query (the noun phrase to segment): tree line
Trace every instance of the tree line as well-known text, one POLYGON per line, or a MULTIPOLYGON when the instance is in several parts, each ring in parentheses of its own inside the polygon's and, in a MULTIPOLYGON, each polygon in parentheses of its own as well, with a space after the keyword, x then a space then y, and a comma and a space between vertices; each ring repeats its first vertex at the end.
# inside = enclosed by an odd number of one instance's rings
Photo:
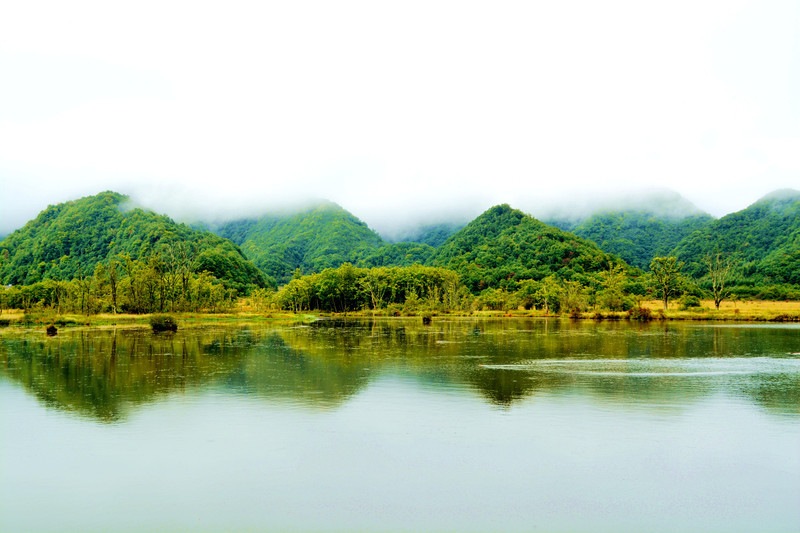
POLYGON ((191 246, 184 243, 175 243, 140 259, 132 259, 128 254, 97 264, 92 272, 80 274, 68 281, 49 279, 26 285, 6 286, 0 293, 0 309, 7 308, 30 310, 51 310, 57 313, 78 313, 87 315, 99 313, 149 313, 154 312, 201 311, 218 312, 230 309, 239 295, 238 290, 201 268, 202 264, 191 246))
MULTIPOLYGON (((553 273, 539 279, 511 280, 502 286, 473 291, 457 271, 447 268, 421 265, 361 268, 348 263, 307 275, 296 269, 292 279, 277 291, 270 288, 256 288, 246 293, 205 271, 190 246, 178 242, 138 260, 125 255, 97 264, 93 272, 67 281, 47 280, 24 286, 6 286, 0 293, 0 309, 51 310, 57 313, 82 313, 218 312, 232 309, 240 296, 246 296, 257 312, 279 309, 297 312, 316 311, 343 313, 367 310, 380 310, 392 314, 411 314, 421 312, 469 312, 480 310, 536 309, 551 313, 580 313, 591 309, 617 312, 638 309, 645 298, 660 298, 666 311, 670 302, 678 298, 681 308, 700 307, 700 298, 712 298, 716 308, 725 300, 748 297, 746 288, 736 285, 739 264, 732 255, 708 254, 703 258, 707 273, 699 280, 683 275, 684 263, 673 257, 654 257, 648 273, 615 264, 584 279, 567 279, 553 273)), ((798 298, 800 291, 784 285, 781 296, 798 298)))
POLYGON ((552 273, 540 279, 517 280, 504 286, 487 288, 479 292, 471 290, 459 273, 448 268, 424 266, 359 268, 347 263, 312 274, 302 275, 299 269, 295 271, 293 279, 276 292, 266 289, 257 289, 251 295, 251 301, 259 311, 274 308, 295 311, 349 312, 363 310, 385 310, 392 314, 422 312, 469 312, 479 310, 539 309, 549 313, 577 313, 592 309, 619 312, 640 308, 644 299, 657 298, 662 300, 665 312, 671 303, 677 300, 681 310, 700 306, 700 298, 712 299, 717 310, 724 300, 753 298, 753 291, 776 290, 783 297, 800 297, 800 289, 789 286, 750 288, 736 285, 739 265, 735 257, 718 252, 704 256, 705 275, 698 280, 683 274, 684 263, 673 257, 656 257, 651 261, 649 273, 614 264, 590 277, 567 279, 552 273))

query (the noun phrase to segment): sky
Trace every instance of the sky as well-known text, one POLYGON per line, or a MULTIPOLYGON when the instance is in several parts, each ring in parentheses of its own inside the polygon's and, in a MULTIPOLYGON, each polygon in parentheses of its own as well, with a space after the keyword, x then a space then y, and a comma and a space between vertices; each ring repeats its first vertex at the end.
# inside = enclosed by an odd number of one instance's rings
POLYGON ((800 1, 523 1, 283 2, 96 1, 44 2, 0 1, 0 235, 21 226, 48 205, 108 190, 129 194, 136 202, 181 220, 240 217, 316 198, 335 201, 384 234, 405 225, 476 215, 496 203, 507 203, 539 217, 554 207, 653 188, 674 190, 716 217, 741 209, 777 188, 800 188, 800 1))

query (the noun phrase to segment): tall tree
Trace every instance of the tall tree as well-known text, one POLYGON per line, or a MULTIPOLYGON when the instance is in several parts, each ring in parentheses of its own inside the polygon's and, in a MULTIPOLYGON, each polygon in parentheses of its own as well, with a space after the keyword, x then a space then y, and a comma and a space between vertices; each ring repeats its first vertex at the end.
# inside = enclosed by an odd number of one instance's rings
POLYGON ((714 254, 707 251, 702 260, 708 270, 708 274, 711 284, 712 292, 716 309, 719 310, 720 304, 728 295, 730 291, 726 286, 734 265, 734 260, 732 255, 724 255, 718 251, 714 254))
POLYGON ((664 307, 664 311, 668 311, 668 303, 670 298, 679 294, 682 286, 682 277, 680 272, 685 263, 679 261, 674 257, 655 257, 650 264, 650 270, 657 288, 661 294, 664 307))

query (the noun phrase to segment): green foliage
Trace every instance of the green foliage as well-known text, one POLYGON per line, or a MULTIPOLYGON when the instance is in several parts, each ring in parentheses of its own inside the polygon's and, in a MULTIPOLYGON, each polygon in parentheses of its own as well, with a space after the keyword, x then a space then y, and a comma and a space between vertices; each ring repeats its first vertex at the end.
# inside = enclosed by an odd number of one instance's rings
POLYGON ((596 243, 605 251, 619 256, 629 264, 645 270, 654 257, 668 255, 680 241, 695 231, 700 230, 712 222, 713 218, 705 214, 689 216, 685 218, 657 217, 645 211, 624 211, 595 214, 573 229, 573 233, 596 243))
POLYGON ((267 281, 258 269, 246 259, 239 248, 230 241, 207 232, 196 231, 183 224, 178 224, 167 217, 136 208, 127 209, 128 198, 115 192, 105 192, 97 195, 48 207, 35 218, 0 242, 0 279, 3 283, 28 285, 48 280, 67 281, 91 276, 98 265, 116 257, 128 257, 136 261, 159 253, 165 257, 178 255, 191 271, 207 270, 230 287, 245 292, 256 286, 265 286, 267 281))
POLYGON ((155 314, 150 317, 149 322, 153 332, 164 332, 169 331, 174 332, 178 330, 178 325, 174 318, 170 315, 160 314, 155 314))
POLYGON ((98 264, 93 276, 82 276, 69 281, 47 280, 23 286, 4 287, 0 289, 0 309, 6 307, 38 312, 47 309, 57 313, 74 312, 88 315, 103 312, 115 313, 119 310, 131 313, 142 313, 172 311, 220 311, 229 309, 238 292, 206 272, 195 272, 171 261, 169 257, 158 254, 152 254, 143 260, 134 260, 126 256, 120 264, 113 260, 105 264, 98 264))
POLYGON ((269 277, 281 284, 287 283, 298 268, 305 273, 318 273, 328 268, 335 268, 347 262, 356 263, 361 259, 374 255, 385 242, 364 223, 336 204, 327 203, 287 216, 266 216, 256 220, 237 221, 224 226, 218 231, 222 235, 228 235, 240 242, 243 252, 269 277))
POLYGON ((743 210, 726 216, 691 234, 676 246, 673 255, 685 261, 688 274, 695 278, 702 278, 709 270, 703 258, 719 253, 725 256, 736 256, 741 266, 740 276, 751 283, 762 285, 787 283, 800 285, 800 191, 784 190, 770 194, 743 210))
POLYGON ((610 270, 600 274, 601 282, 601 287, 597 295, 597 303, 603 308, 612 311, 626 311, 633 307, 633 300, 627 295, 626 286, 627 277, 623 268, 619 266, 615 266, 610 270))
POLYGON ((667 311, 669 299, 682 292, 684 283, 681 273, 684 263, 679 261, 674 257, 655 257, 650 264, 650 271, 657 294, 661 297, 664 307, 664 311, 667 311))
POLYGON ((632 320, 646 322, 652 320, 653 317, 650 309, 645 307, 637 306, 639 307, 634 307, 628 310, 627 314, 629 320, 632 320))
POLYGON ((367 268, 385 266, 410 266, 414 264, 424 264, 428 262, 435 252, 434 248, 426 244, 420 244, 412 242, 404 242, 400 243, 387 244, 376 249, 375 251, 364 257, 358 262, 359 266, 367 268))
POLYGON ((595 283, 596 275, 612 266, 624 264, 620 259, 599 249, 595 244, 543 223, 505 204, 491 208, 447 240, 436 252, 430 264, 445 267, 456 271, 470 291, 477 294, 488 288, 501 288, 513 292, 519 288, 519 283, 525 280, 541 280, 553 274, 563 280, 574 280, 586 284, 595 283))
POLYGON ((438 224, 429 224, 420 226, 399 236, 396 240, 403 243, 413 243, 424 244, 434 248, 438 247, 459 230, 464 227, 464 223, 440 223, 438 224))
POLYGON ((701 300, 696 296, 689 294, 684 294, 678 301, 679 306, 679 310, 684 311, 691 309, 701 308, 701 300))
POLYGON ((355 267, 346 263, 336 268, 328 268, 319 273, 296 277, 290 281, 275 294, 274 299, 279 307, 296 311, 315 310, 338 312, 349 312, 364 309, 386 309, 394 305, 408 314, 419 311, 460 310, 470 307, 471 299, 462 290, 456 273, 445 269, 418 265, 407 267, 379 267, 367 269, 355 267))

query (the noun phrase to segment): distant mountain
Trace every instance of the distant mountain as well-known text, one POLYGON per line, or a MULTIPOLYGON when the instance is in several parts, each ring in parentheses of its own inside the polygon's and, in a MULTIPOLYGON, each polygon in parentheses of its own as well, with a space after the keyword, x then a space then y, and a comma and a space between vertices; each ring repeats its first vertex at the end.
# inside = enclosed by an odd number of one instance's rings
POLYGON ((504 204, 490 208, 451 237, 439 247, 431 260, 432 265, 450 268, 458 272, 470 290, 477 292, 488 287, 499 287, 518 280, 544 278, 551 274, 556 274, 565 279, 585 280, 587 275, 608 269, 612 265, 623 264, 619 258, 602 251, 596 244, 554 227, 545 224, 520 211, 504 204))
POLYGON ((183 224, 178 224, 168 217, 140 209, 128 209, 129 197, 113 192, 104 192, 97 195, 49 206, 35 218, 0 242, 0 280, 7 284, 29 284, 46 279, 67 280, 84 275, 92 275, 97 264, 125 254, 134 259, 140 259, 171 245, 182 243, 192 250, 197 271, 206 271, 240 289, 252 285, 265 286, 266 280, 262 274, 231 241, 206 232, 195 231, 183 224))
POLYGON ((358 266, 366 268, 386 266, 411 266, 415 264, 426 265, 437 250, 431 246, 414 242, 401 242, 395 243, 385 244, 368 255, 362 256, 358 262, 358 266))
POLYGON ((451 236, 464 227, 467 223, 449 222, 423 225, 404 232, 394 237, 394 242, 404 242, 424 244, 436 248, 445 242, 451 236))
POLYGON ((562 211, 546 222, 597 243, 604 251, 618 255, 629 264, 646 270, 654 257, 669 255, 679 242, 693 232, 703 228, 715 219, 673 191, 659 191, 606 203, 604 207, 596 207, 588 214, 575 213, 571 216, 567 211, 562 211))
POLYGON ((622 195, 618 197, 584 201, 580 203, 556 206, 545 209, 539 214, 539 218, 547 224, 555 226, 566 231, 573 231, 594 217, 601 215, 625 213, 635 213, 647 218, 673 222, 695 217, 711 217, 675 191, 667 190, 657 190, 622 195))
POLYGON ((357 263, 364 257, 370 256, 385 244, 382 238, 356 217, 335 203, 327 202, 289 214, 270 214, 260 218, 235 221, 223 225, 216 229, 217 234, 229 238, 240 245, 244 253, 264 272, 282 284, 290 280, 297 268, 304 274, 317 272, 330 267, 335 268, 346 262, 357 263))
POLYGON ((800 191, 786 189, 773 192, 741 211, 724 216, 683 239, 672 253, 687 263, 686 271, 697 278, 706 272, 701 262, 705 253, 733 254, 739 258, 743 276, 760 278, 763 282, 800 284, 800 191))

